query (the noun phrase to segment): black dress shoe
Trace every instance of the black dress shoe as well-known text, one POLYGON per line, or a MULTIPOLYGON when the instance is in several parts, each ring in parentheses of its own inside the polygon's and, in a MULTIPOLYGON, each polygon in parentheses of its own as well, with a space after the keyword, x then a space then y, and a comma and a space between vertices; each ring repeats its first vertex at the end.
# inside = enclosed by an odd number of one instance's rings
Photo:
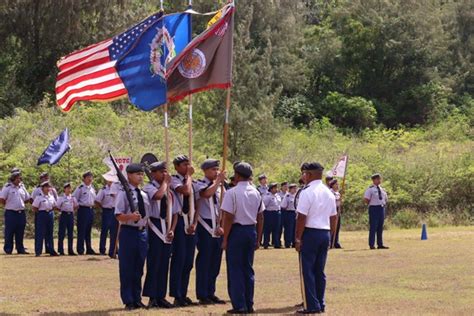
POLYGON ((125 306, 125 310, 129 311, 137 309, 137 308, 134 303, 129 303, 131 304, 126 304, 125 306))
POLYGON ((135 302, 134 304, 136 308, 146 308, 146 305, 144 304, 140 301, 139 302, 135 302))
POLYGON ((42 255, 40 254, 35 254, 35 257, 40 257, 42 255))
POLYGON ((248 310, 249 315, 250 314, 255 313, 255 309, 253 307, 249 309, 248 310))
POLYGON ((215 303, 210 299, 208 298, 201 298, 203 299, 199 299, 199 304, 202 305, 210 305, 215 303))
POLYGON ((194 305, 198 305, 198 303, 194 302, 188 297, 187 297, 183 299, 185 300, 184 301, 190 306, 194 305))
POLYGON ((302 310, 298 310, 297 313, 300 314, 319 314, 322 312, 320 311, 315 310, 313 311, 314 310, 309 310, 301 309, 302 310))
POLYGON ((60 251, 57 253, 61 256, 64 256, 66 254, 64 252, 60 251))
POLYGON ((342 246, 339 244, 337 244, 333 247, 337 249, 342 249, 342 246))
POLYGON ((29 252, 24 250, 25 251, 21 251, 17 253, 23 255, 31 254, 29 252))
POLYGON ((77 256, 77 254, 73 252, 69 252, 68 255, 71 256, 77 256))
POLYGON ((376 249, 375 246, 370 246, 370 248, 371 250, 376 249))
POLYGON ((169 302, 165 299, 158 299, 157 302, 158 307, 162 308, 166 308, 167 309, 175 307, 174 305, 169 302))
POLYGON ((184 298, 175 298, 173 304, 176 307, 185 307, 189 305, 185 300, 184 298))
POLYGON ((97 255, 97 253, 93 250, 91 249, 86 251, 86 255, 97 255))
POLYGON ((148 308, 157 308, 159 307, 158 303, 156 299, 150 298, 148 305, 148 308))
POLYGON ((376 248, 381 249, 389 249, 389 247, 385 246, 381 245, 383 246, 379 246, 376 248))
POLYGON ((53 252, 50 252, 50 256, 59 256, 58 253, 57 254, 54 250, 53 252))
POLYGON ((227 313, 230 314, 247 314, 247 311, 245 310, 240 310, 230 309, 232 310, 228 310, 227 313))
POLYGON ((210 297, 209 296, 209 301, 210 299, 213 303, 218 304, 226 304, 226 302, 218 297, 214 295, 210 297))

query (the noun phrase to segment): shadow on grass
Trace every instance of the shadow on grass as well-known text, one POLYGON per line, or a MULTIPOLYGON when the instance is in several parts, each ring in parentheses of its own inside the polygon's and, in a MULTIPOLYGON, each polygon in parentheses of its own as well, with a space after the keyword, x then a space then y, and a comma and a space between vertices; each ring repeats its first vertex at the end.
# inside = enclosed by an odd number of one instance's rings
POLYGON ((295 306, 293 305, 294 306, 275 308, 270 308, 258 309, 256 310, 256 314, 294 314, 300 307, 295 306))
POLYGON ((53 312, 49 313, 48 311, 48 315, 62 316, 69 315, 109 315, 110 313, 125 312, 125 309, 123 308, 113 308, 113 309, 94 311, 74 312, 70 313, 72 312, 65 313, 67 312, 53 312))

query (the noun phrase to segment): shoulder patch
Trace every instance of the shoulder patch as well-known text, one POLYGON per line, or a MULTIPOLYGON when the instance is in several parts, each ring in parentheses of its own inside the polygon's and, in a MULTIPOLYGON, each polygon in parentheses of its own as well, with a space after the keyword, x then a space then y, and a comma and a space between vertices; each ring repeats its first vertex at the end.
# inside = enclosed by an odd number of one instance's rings
POLYGON ((78 187, 80 188, 84 187, 84 184, 82 184, 78 187))
POLYGON ((7 187, 9 187, 13 184, 9 183, 8 183, 4 186, 7 187))
POLYGON ((376 187, 374 185, 370 185, 369 188, 371 188, 376 187))

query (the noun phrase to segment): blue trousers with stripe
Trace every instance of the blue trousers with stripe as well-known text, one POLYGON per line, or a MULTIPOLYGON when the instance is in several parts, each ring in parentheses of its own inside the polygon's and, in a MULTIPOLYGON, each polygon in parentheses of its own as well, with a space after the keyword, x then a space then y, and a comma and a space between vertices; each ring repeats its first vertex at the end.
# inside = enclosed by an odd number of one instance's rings
POLYGON ((290 247, 294 244, 295 232, 296 219, 296 215, 295 211, 282 211, 282 220, 284 231, 284 239, 285 247, 290 247))
POLYGON ((12 210, 5 210, 4 217, 4 249, 5 253, 10 254, 12 253, 14 246, 15 241, 16 250, 20 253, 25 251, 23 241, 26 224, 26 215, 24 209, 20 212, 12 210))
POLYGON ((92 208, 88 207, 80 206, 77 213, 77 252, 80 254, 84 254, 84 243, 85 241, 87 251, 92 251, 91 240, 91 235, 94 217, 94 212, 92 208))
POLYGON ((100 236, 99 251, 102 255, 106 253, 106 244, 107 238, 110 232, 110 238, 112 238, 111 229, 113 223, 114 213, 114 209, 112 208, 102 208, 102 216, 101 231, 100 236))
MULTIPOLYGON (((198 299, 202 299, 209 298, 215 295, 217 278, 220 272, 220 269, 222 257, 222 251, 221 247, 222 243, 222 238, 213 238, 205 228, 199 223, 197 226, 197 248, 198 252, 196 258, 196 295, 198 299)), ((212 221, 208 219, 203 220, 212 228, 212 221)))
POLYGON ((254 256, 257 239, 256 227, 253 225, 243 226, 238 224, 234 224, 229 235, 226 253, 226 257, 228 280, 228 293, 231 300, 233 309, 235 310, 248 312, 253 308, 254 302, 254 294, 255 274, 253 268, 254 256))
POLYGON ((54 251, 53 242, 54 215, 52 211, 47 212, 45 211, 39 211, 37 214, 35 232, 35 255, 41 255, 43 248, 43 240, 46 245, 46 252, 51 253, 54 251))
POLYGON ((67 232, 68 246, 68 252, 71 253, 73 252, 73 244, 74 222, 74 212, 61 212, 59 221, 58 238, 58 253, 64 253, 64 249, 63 242, 67 232))
POLYGON ((269 211, 265 210, 264 213, 264 235, 263 246, 268 247, 270 243, 270 236, 274 247, 281 247, 281 242, 279 234, 280 230, 281 216, 279 211, 269 211))
MULTIPOLYGON (((171 244, 165 244, 150 228, 148 240, 147 271, 144 284, 143 292, 143 296, 149 297, 155 299, 163 299, 166 297, 171 249, 171 244)), ((159 219, 151 218, 152 221, 157 228, 161 231, 161 224, 159 219)))
POLYGON ((143 270, 147 253, 148 244, 147 231, 145 230, 140 231, 132 226, 122 225, 119 237, 120 246, 119 257, 120 292, 123 304, 129 304, 136 303, 141 301, 141 290, 142 292, 141 279, 143 274, 143 270))
POLYGON ((369 227, 370 225, 369 234, 369 247, 373 247, 375 243, 375 238, 377 235, 377 243, 378 247, 383 246, 383 228, 385 216, 385 210, 383 206, 369 206, 369 227))
POLYGON ((309 228, 305 228, 302 238, 302 246, 300 254, 304 285, 305 297, 305 309, 309 311, 322 311, 325 307, 325 299, 326 277, 324 272, 330 240, 330 231, 309 228))
POLYGON ((170 296, 177 298, 183 298, 187 297, 187 294, 190 276, 191 271, 193 267, 196 242, 196 235, 186 235, 184 229, 184 221, 182 216, 178 216, 178 220, 175 231, 175 236, 173 240, 170 272, 170 296))

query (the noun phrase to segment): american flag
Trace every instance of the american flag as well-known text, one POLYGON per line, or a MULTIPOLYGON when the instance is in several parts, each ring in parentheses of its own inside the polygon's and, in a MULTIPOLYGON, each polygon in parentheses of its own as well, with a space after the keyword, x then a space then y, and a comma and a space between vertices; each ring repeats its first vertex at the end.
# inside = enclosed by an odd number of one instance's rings
POLYGON ((76 101, 110 101, 127 95, 127 91, 115 67, 117 61, 129 51, 142 33, 157 22, 162 16, 162 12, 158 12, 132 27, 126 31, 112 38, 74 52, 60 59, 57 65, 59 69, 56 84, 56 97, 58 106, 64 111, 69 111, 76 101))

